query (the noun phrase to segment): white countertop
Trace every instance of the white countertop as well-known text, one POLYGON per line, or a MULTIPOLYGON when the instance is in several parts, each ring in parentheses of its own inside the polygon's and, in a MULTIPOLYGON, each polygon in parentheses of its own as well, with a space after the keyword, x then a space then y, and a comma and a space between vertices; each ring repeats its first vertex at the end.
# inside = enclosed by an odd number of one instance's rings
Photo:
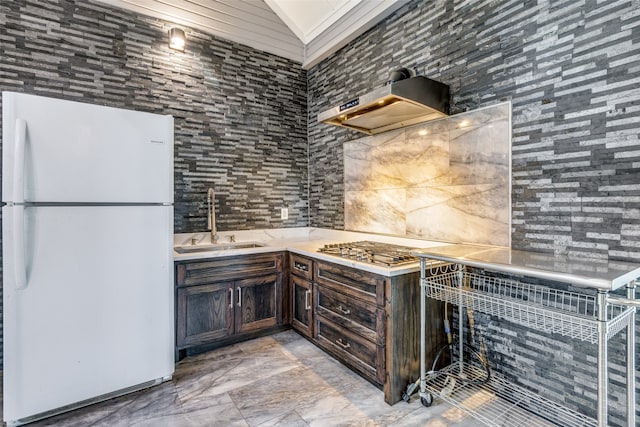
MULTIPOLYGON (((396 267, 388 267, 356 261, 352 259, 336 257, 317 251, 326 244, 365 240, 408 246, 418 248, 426 248, 444 245, 447 243, 365 233, 304 227, 304 228, 269 229, 261 230, 246 230, 218 233, 218 244, 223 245, 230 242, 230 236, 233 235, 236 243, 253 242, 265 245, 260 247, 211 251, 180 254, 174 251, 174 261, 182 261, 273 252, 284 251, 295 253, 386 276, 394 276, 419 271, 419 262, 411 263, 396 267)), ((174 235, 174 246, 190 245, 193 238, 197 239, 198 245, 207 245, 211 243, 209 231, 199 233, 182 233, 174 235)))
POLYGON ((414 255, 425 258, 455 263, 525 276, 534 277, 572 284, 578 286, 606 290, 615 290, 640 277, 640 264, 619 261, 603 260, 583 258, 573 258, 553 254, 514 250, 502 247, 483 246, 456 244, 429 248, 416 251, 414 255))

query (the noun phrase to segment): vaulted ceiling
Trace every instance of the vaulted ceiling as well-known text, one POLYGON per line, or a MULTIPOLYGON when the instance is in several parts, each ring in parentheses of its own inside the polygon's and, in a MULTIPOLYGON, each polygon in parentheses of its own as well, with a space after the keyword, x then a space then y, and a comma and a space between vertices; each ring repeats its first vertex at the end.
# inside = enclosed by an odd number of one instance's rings
POLYGON ((195 29, 235 42, 284 57, 300 63, 307 69, 329 56, 408 2, 410 0, 170 0, 100 0, 105 3, 195 29))

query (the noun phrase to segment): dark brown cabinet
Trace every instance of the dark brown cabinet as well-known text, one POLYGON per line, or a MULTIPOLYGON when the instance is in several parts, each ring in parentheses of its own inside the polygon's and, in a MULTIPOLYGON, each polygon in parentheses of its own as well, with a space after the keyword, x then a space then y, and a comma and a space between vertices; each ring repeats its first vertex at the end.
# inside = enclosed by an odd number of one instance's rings
MULTIPOLYGON (((317 345, 371 382, 384 390, 385 400, 389 405, 400 401, 407 385, 418 378, 420 358, 420 281, 418 272, 392 276, 385 276, 316 259, 313 262, 313 340, 317 345)), ((430 367, 432 358, 446 341, 443 331, 443 304, 436 301, 429 301, 426 314, 428 324, 434 326, 426 331, 427 353, 426 360, 430 367)))
POLYGON ((285 295, 283 291, 283 253, 268 253, 234 257, 187 261, 176 263, 176 347, 178 359, 184 356, 189 348, 201 345, 222 345, 270 332, 283 324, 283 307, 285 307, 285 295))
POLYGON ((233 291, 235 295, 234 314, 234 333, 245 333, 272 327, 278 325, 278 317, 282 311, 279 307, 282 303, 282 299, 278 298, 277 291, 280 286, 278 274, 268 274, 270 275, 236 281, 233 291))
POLYGON ((385 277, 355 269, 321 261, 315 261, 315 280, 313 297, 315 302, 315 339, 317 344, 326 351, 381 388, 385 380, 385 342, 384 299, 385 277))
POLYGON ((177 326, 176 343, 178 348, 201 344, 228 337, 233 334, 233 311, 231 307, 231 297, 230 292, 233 288, 233 282, 224 282, 208 285, 203 285, 178 288, 177 293, 177 326))
MULTIPOLYGON (((417 380, 419 373, 420 289, 419 272, 390 276, 381 275, 293 253, 278 252, 231 257, 176 262, 176 356, 178 360, 188 353, 194 353, 282 330, 289 325, 357 373, 384 390, 385 401, 390 404, 398 402, 408 383, 417 380), (285 264, 288 264, 288 273, 285 277, 285 264)), ((443 303, 430 299, 427 308, 427 324, 433 326, 426 331, 428 367, 432 362, 430 358, 446 342, 443 332, 443 303)))
POLYGON ((311 259, 294 254, 290 254, 290 275, 291 305, 291 323, 293 328, 302 334, 310 338, 313 336, 313 288, 312 284, 313 272, 313 262, 311 259))

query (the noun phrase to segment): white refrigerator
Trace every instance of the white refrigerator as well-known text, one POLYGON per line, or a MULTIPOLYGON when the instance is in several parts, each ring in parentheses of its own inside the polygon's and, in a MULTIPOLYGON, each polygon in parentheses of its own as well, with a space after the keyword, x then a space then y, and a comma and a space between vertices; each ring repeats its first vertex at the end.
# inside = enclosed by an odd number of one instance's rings
POLYGON ((172 245, 173 221, 173 117, 10 92, 2 92, 2 165, 3 357, 3 416, 8 425, 18 425, 171 379, 174 369, 174 309, 172 245))

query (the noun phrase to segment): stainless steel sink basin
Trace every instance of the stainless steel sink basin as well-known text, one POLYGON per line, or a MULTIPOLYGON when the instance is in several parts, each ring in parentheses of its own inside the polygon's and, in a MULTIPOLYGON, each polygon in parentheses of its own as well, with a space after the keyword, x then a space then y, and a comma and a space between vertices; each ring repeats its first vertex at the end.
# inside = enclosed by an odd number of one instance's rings
POLYGON ((217 251, 228 250, 241 249, 262 247, 265 246, 264 244, 252 242, 240 242, 236 243, 221 243, 215 244, 193 245, 174 246, 174 251, 180 254, 217 251))

